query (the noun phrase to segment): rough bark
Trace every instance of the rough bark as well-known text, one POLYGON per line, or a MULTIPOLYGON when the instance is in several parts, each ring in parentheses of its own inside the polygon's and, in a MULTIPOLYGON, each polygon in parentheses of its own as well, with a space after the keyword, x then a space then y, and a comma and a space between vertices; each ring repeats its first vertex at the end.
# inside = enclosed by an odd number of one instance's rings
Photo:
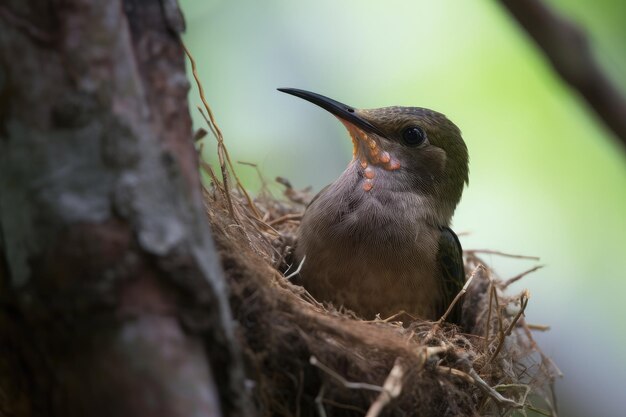
POLYGON ((243 388, 243 376, 223 279, 202 207, 186 95, 188 87, 178 34, 184 25, 175 0, 5 0, 0 6, 0 341, 0 416, 64 415, 127 416, 251 415, 243 388))

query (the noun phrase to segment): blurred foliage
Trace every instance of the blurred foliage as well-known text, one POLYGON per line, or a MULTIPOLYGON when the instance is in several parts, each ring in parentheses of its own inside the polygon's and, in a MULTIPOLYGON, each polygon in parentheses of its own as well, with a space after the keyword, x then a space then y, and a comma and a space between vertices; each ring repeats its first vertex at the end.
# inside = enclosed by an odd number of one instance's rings
MULTIPOLYGON (((626 374, 626 359, 621 350, 626 341, 626 304, 621 300, 626 289, 626 149, 618 145, 581 100, 558 79, 535 46, 495 1, 368 1, 360 0, 297 2, 289 0, 181 1, 189 29, 184 39, 198 61, 203 84, 234 159, 258 163, 269 181, 279 174, 288 177, 298 188, 311 184, 318 189, 335 178, 349 161, 351 145, 342 126, 322 110, 301 100, 274 91, 276 87, 298 87, 318 92, 358 107, 379 107, 398 104, 429 107, 447 114, 462 130, 471 155, 470 183, 453 221, 455 230, 472 232, 461 240, 466 248, 485 248, 540 256, 547 267, 520 282, 532 292, 528 321, 552 325, 554 329, 538 338, 563 369, 567 377, 557 385, 563 415, 622 415, 621 380, 626 374)), ((626 92, 626 2, 619 0, 558 0, 551 4, 588 29, 600 62, 626 92)), ((488 259, 503 276, 513 275, 533 265, 494 257, 488 259)), ((239 173, 252 190, 260 185, 253 169, 241 165, 239 173)), ((206 138, 203 157, 215 164, 213 138, 206 138)), ((190 95, 191 105, 200 103, 194 90, 190 95)), ((192 111, 197 126, 203 125, 197 111, 192 111)))

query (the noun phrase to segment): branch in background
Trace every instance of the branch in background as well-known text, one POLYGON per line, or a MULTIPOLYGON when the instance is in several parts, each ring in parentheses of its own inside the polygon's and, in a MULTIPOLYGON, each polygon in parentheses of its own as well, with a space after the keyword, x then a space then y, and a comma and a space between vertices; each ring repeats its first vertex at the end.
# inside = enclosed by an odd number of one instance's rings
POLYGON ((613 84, 595 59, 592 52, 588 38, 582 29, 570 21, 560 16, 540 0, 501 0, 502 4, 534 40, 544 52, 561 78, 580 93, 597 114, 622 143, 626 147, 626 100, 621 94, 617 86, 613 84))

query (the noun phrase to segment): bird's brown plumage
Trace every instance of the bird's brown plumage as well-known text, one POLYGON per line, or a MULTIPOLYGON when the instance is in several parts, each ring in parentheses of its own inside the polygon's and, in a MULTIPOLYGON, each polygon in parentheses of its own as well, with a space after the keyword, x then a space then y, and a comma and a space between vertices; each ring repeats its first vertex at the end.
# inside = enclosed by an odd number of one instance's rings
POLYGON ((392 107, 368 110, 359 110, 302 90, 286 91, 320 105, 333 113, 346 125, 354 143, 354 157, 340 177, 319 193, 306 210, 298 234, 296 261, 303 262, 299 280, 311 294, 319 300, 345 306, 365 318, 388 317, 404 310, 408 315, 427 319, 436 319, 442 314, 463 284, 464 275, 460 250, 455 235, 447 227, 461 196, 464 185, 468 180, 468 153, 458 128, 443 115, 428 109, 408 107, 392 107))

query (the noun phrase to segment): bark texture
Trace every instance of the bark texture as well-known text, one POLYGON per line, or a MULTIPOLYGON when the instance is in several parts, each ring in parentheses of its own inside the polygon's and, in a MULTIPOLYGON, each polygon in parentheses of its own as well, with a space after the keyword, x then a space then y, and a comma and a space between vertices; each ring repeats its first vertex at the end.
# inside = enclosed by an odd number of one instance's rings
POLYGON ((67 416, 189 416, 250 415, 242 370, 222 274, 202 208, 186 95, 188 88, 179 36, 184 24, 175 0, 6 0, 0 3, 0 341, 0 416, 62 415, 67 416))

